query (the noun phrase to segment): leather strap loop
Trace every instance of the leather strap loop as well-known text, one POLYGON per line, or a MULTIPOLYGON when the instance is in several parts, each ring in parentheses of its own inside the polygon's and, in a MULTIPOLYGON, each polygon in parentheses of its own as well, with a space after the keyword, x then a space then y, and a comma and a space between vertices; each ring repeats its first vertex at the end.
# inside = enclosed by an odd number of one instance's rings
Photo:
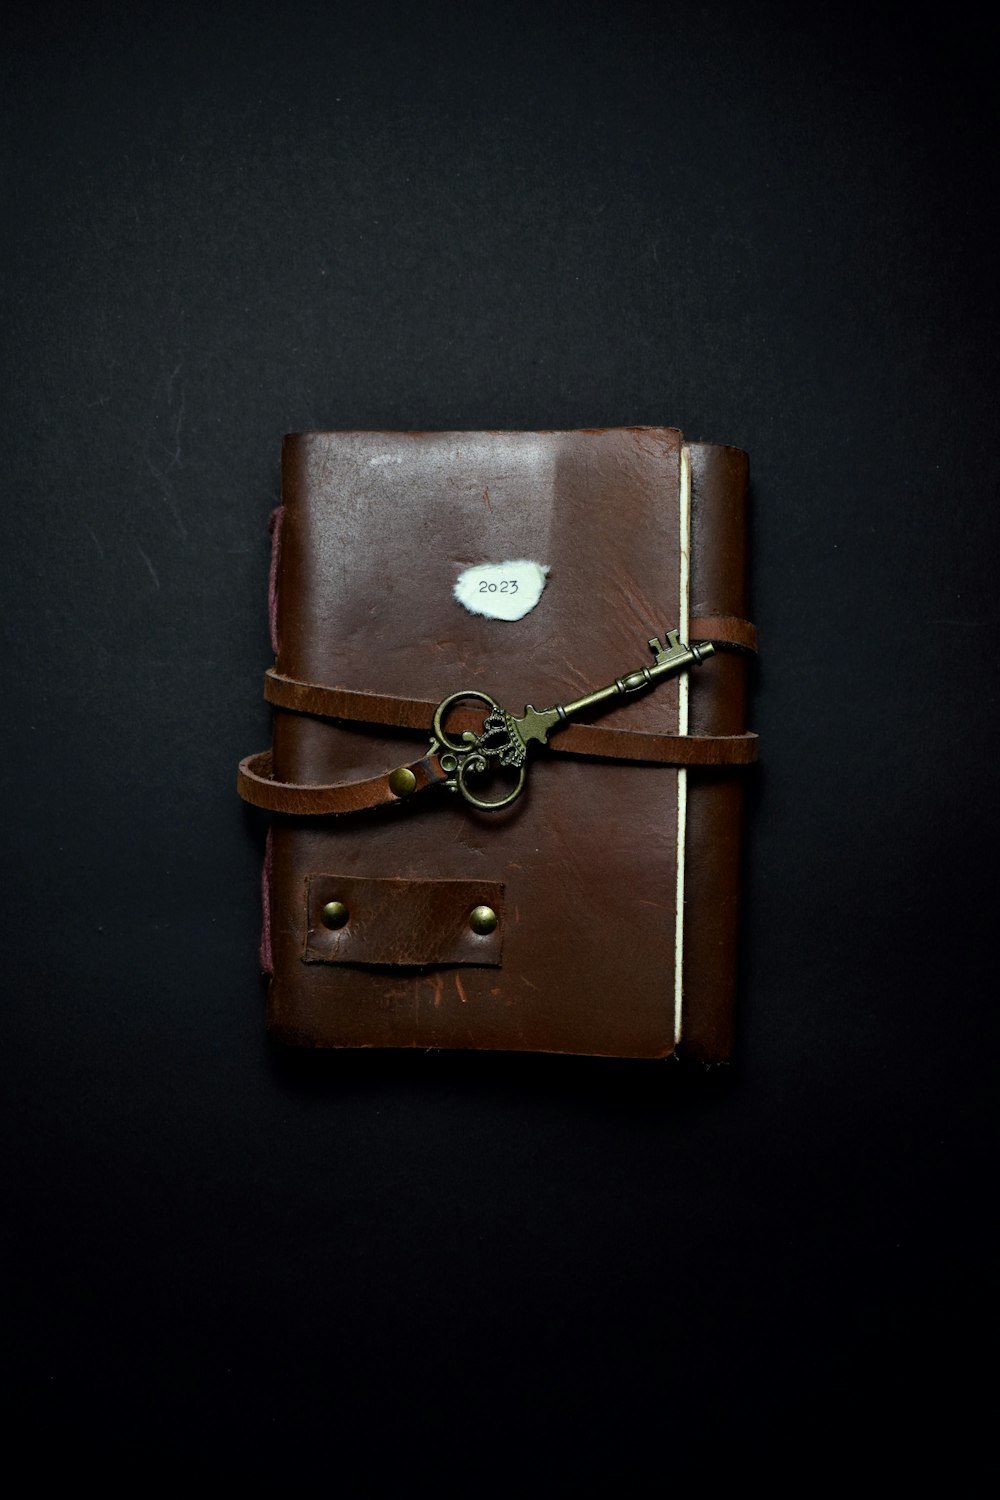
MULTIPOLYGON (((675 765, 745 765, 757 758, 757 735, 750 734, 731 736, 694 736, 662 735, 605 726, 571 723, 554 735, 546 748, 552 752, 675 765)), ((271 668, 265 675, 265 698, 276 706, 318 716, 430 732, 437 703, 306 683, 283 676, 271 668)), ((482 728, 482 712, 457 708, 448 721, 456 734, 482 728)))
POLYGON ((441 767, 436 756, 430 754, 406 767, 414 776, 414 784, 407 798, 402 799, 393 792, 389 784, 390 772, 362 781, 325 785, 281 782, 274 778, 272 752, 264 751, 246 758, 238 766, 237 792, 244 800, 268 811, 301 815, 336 815, 354 812, 404 800, 426 787, 445 782, 448 774, 441 767))
POLYGON ((754 653, 758 650, 756 627, 747 620, 732 616, 696 616, 689 619, 688 638, 695 641, 708 640, 719 650, 740 650, 754 653))

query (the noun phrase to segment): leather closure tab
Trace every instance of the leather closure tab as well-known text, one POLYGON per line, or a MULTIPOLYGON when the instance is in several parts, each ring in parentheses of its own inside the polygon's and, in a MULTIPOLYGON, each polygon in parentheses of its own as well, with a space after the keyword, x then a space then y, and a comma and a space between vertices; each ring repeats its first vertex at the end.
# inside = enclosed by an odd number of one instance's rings
POLYGON ((500 966, 504 929, 504 883, 477 880, 384 879, 316 874, 308 880, 306 888, 306 938, 302 961, 312 963, 423 967, 449 965, 500 966), (491 930, 482 918, 481 908, 489 908, 497 919, 491 930))
POLYGON ((242 799, 267 811, 305 816, 346 814, 398 802, 416 791, 446 782, 448 777, 435 755, 428 755, 410 765, 358 782, 326 784, 306 784, 282 782, 274 778, 272 752, 266 751, 245 758, 238 766, 237 791, 242 799))

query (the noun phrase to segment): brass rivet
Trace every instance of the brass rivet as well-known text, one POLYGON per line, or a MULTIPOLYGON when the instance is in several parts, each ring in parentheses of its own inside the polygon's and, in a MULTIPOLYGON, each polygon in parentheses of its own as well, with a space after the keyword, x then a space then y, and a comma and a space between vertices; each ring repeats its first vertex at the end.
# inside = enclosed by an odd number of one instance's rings
POLYGON ((349 910, 345 904, 334 899, 323 906, 321 914, 321 919, 325 927, 334 930, 344 927, 349 918, 349 910))
POLYGON ((479 905, 472 910, 469 919, 469 924, 473 931, 480 935, 487 935, 493 932, 498 924, 498 919, 495 911, 489 905, 479 905))
POLYGON ((396 797, 402 798, 411 794, 416 788, 416 778, 413 772, 407 767, 402 767, 393 771, 388 778, 389 788, 396 797))

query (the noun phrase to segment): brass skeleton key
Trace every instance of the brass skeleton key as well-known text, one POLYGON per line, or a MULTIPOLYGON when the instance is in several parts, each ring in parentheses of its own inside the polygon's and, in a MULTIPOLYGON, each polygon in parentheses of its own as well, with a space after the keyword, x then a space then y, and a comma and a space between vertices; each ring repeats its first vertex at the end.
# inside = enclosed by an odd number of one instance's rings
POLYGON ((430 754, 437 754, 442 768, 450 774, 446 785, 478 809, 492 811, 509 806, 523 791, 527 773, 526 759, 528 746, 534 741, 545 745, 550 734, 559 730, 576 715, 614 699, 631 697, 690 665, 699 663, 715 652, 711 642, 681 643, 677 629, 667 633, 665 646, 655 637, 648 642, 655 662, 615 679, 612 683, 571 702, 541 711, 528 704, 520 718, 511 714, 486 694, 476 690, 462 690, 445 698, 434 714, 430 754), (480 734, 464 730, 460 742, 449 737, 443 726, 444 717, 455 704, 468 698, 488 705, 489 711, 480 734), (469 788, 467 777, 481 775, 496 766, 518 770, 518 781, 509 793, 494 802, 481 799, 469 788))

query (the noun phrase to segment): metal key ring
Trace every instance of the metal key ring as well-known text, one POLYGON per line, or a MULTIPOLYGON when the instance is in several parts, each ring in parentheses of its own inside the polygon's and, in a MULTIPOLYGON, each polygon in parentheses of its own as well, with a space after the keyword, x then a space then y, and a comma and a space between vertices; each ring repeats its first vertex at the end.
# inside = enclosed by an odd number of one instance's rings
POLYGON ((461 762, 456 771, 456 785, 461 795, 467 803, 481 810, 490 811, 500 810, 514 802, 522 794, 527 774, 527 765, 521 765, 516 786, 506 796, 494 801, 479 799, 466 785, 465 778, 467 774, 477 774, 486 769, 486 762, 481 757, 476 765, 472 763, 477 759, 474 755, 461 762))
POLYGON ((454 704, 463 700, 472 699, 486 704, 491 712, 504 713, 499 704, 488 695, 477 690, 465 690, 449 695, 436 709, 433 720, 434 738, 447 752, 439 758, 443 769, 449 772, 454 778, 451 783, 467 803, 480 810, 487 811, 499 810, 513 803, 522 793, 526 780, 527 766, 521 763, 517 783, 511 791, 498 800, 492 801, 480 798, 469 788, 466 777, 485 773, 489 767, 489 757, 480 749, 482 737, 469 730, 463 731, 461 741, 453 740, 444 729, 442 721, 446 713, 454 704))
POLYGON ((479 740, 479 736, 468 730, 463 732, 462 742, 454 742, 447 734, 442 726, 442 720, 447 710, 457 702, 468 699, 475 699, 488 705, 491 710, 500 710, 500 705, 487 694, 475 690, 463 690, 446 697, 438 706, 433 716, 433 732, 436 739, 448 750, 455 754, 467 755, 479 740))

